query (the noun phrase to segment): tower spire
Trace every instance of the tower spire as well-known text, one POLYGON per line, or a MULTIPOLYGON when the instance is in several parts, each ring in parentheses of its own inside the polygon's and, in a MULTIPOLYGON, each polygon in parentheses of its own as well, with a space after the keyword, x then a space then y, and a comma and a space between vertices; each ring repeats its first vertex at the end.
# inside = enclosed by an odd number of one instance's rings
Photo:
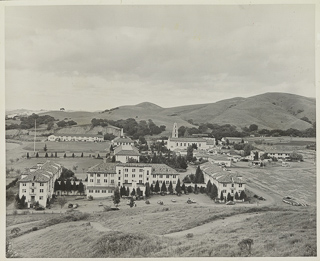
POLYGON ((173 138, 178 138, 178 129, 176 121, 173 126, 172 137, 173 138))

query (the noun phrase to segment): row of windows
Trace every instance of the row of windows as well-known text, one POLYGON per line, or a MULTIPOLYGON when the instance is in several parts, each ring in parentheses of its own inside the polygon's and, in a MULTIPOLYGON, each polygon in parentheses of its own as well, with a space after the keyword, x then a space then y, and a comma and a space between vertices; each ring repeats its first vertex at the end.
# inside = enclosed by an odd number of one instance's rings
MULTIPOLYGON (((234 193, 236 193, 236 191, 232 190, 231 189, 231 194, 234 193)), ((227 191, 226 190, 222 190, 222 193, 226 193, 227 191)), ((241 191, 240 189, 238 192, 239 196, 241 192, 241 191)))
MULTIPOLYGON (((158 181, 161 185, 164 181, 161 180, 158 181)), ((170 181, 166 180, 168 181, 165 181, 166 184, 170 184, 170 181)), ((173 184, 177 184, 176 183, 175 179, 174 181, 172 181, 173 184)), ((153 184, 156 184, 156 182, 157 181, 153 180, 153 184)))
MULTIPOLYGON (((22 183, 22 186, 26 186, 26 183, 22 183)), ((44 183, 40 183, 40 186, 44 186, 44 183)), ((32 183, 31 186, 35 186, 35 183, 32 183)))
MULTIPOLYGON (((89 193, 100 193, 100 190, 89 190, 89 193)), ((101 190, 101 193, 108 193, 106 192, 111 193, 112 193, 112 190, 107 190, 109 191, 105 190, 101 190)))
MULTIPOLYGON (((187 143, 180 143, 180 146, 190 146, 193 144, 187 143)), ((198 147, 201 147, 201 143, 198 143, 198 147)), ((179 146, 179 143, 176 143, 176 146, 179 146)), ((195 144, 197 143, 192 143, 195 144)))
MULTIPOLYGON (((163 176, 167 177, 165 178, 170 178, 170 175, 162 175, 158 175, 158 178, 163 178, 163 176)), ((157 175, 153 175, 153 178, 157 178, 157 175)), ((176 175, 172 175, 172 178, 176 178, 176 175)))
MULTIPOLYGON (((108 182, 107 179, 104 179, 104 183, 107 183, 108 182)), ((95 179, 90 179, 90 183, 91 181, 93 184, 94 180, 95 179)), ((109 181, 112 183, 110 184, 114 184, 114 180, 109 181)), ((97 183, 100 183, 100 179, 97 179, 97 183)), ((120 181, 120 178, 119 179, 120 181)))
MULTIPOLYGON (((124 180, 124 183, 129 183, 128 180, 124 180)), ((143 180, 139 180, 139 183, 143 183, 143 180)))
MULTIPOLYGON (((227 183, 226 185, 224 182, 223 187, 227 187, 227 183)), ((242 187, 242 185, 243 184, 239 183, 239 187, 242 187)), ((231 187, 234 187, 234 184, 232 182, 231 187)))
MULTIPOLYGON (((22 189, 22 193, 26 193, 26 189, 22 189)), ((40 189, 40 193, 43 193, 44 191, 44 189, 40 189)), ((34 189, 32 189, 31 192, 34 193, 34 189)))

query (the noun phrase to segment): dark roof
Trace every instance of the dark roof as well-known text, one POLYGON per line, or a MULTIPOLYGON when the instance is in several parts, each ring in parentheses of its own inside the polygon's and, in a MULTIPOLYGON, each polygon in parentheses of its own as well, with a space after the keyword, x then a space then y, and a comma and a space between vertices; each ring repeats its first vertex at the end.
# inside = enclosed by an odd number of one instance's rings
POLYGON ((179 175, 179 173, 177 171, 170 167, 165 164, 152 164, 152 174, 162 174, 166 175, 170 174, 179 175))
POLYGON ((52 176, 52 173, 49 172, 44 170, 39 169, 33 172, 29 172, 27 176, 19 180, 19 182, 45 182, 49 181, 52 176))
POLYGON ((103 163, 98 164, 88 169, 88 173, 94 172, 99 173, 99 172, 104 173, 115 174, 116 172, 116 164, 114 163, 107 163, 103 162, 103 163))
POLYGON ((134 141, 132 139, 128 138, 117 137, 115 138, 111 141, 116 142, 129 143, 133 143, 134 141))
POLYGON ((134 156, 140 156, 140 153, 134 150, 121 150, 118 152, 113 153, 116 155, 134 156))
POLYGON ((194 137, 182 137, 180 138, 170 138, 170 141, 181 142, 191 142, 189 143, 196 142, 206 142, 206 140, 202 138, 194 137))

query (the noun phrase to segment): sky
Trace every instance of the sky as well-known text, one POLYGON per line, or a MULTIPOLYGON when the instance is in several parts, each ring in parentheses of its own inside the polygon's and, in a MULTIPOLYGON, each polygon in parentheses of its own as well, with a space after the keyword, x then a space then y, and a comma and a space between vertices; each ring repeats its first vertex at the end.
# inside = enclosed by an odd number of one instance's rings
POLYGON ((58 110, 62 107, 68 110, 80 110, 89 111, 104 110, 123 105, 132 105, 144 102, 151 102, 166 108, 183 105, 209 103, 235 97, 248 97, 268 92, 286 92, 315 98, 315 14, 313 5, 243 5, 174 6, 8 6, 5 10, 5 74, 6 110, 20 109, 41 110, 39 109, 58 110))

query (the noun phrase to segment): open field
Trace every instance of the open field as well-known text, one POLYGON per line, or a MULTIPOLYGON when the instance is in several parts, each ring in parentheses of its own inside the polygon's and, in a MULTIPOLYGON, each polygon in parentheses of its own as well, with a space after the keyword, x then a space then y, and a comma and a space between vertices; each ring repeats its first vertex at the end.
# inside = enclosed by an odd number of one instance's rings
POLYGON ((272 194, 281 198, 288 196, 294 197, 311 205, 316 205, 316 168, 313 163, 305 162, 290 162, 290 167, 282 167, 281 163, 267 164, 267 166, 263 168, 257 167, 248 168, 248 163, 238 162, 234 166, 233 170, 241 173, 246 180, 248 185, 250 186, 266 192, 272 196, 272 194))

